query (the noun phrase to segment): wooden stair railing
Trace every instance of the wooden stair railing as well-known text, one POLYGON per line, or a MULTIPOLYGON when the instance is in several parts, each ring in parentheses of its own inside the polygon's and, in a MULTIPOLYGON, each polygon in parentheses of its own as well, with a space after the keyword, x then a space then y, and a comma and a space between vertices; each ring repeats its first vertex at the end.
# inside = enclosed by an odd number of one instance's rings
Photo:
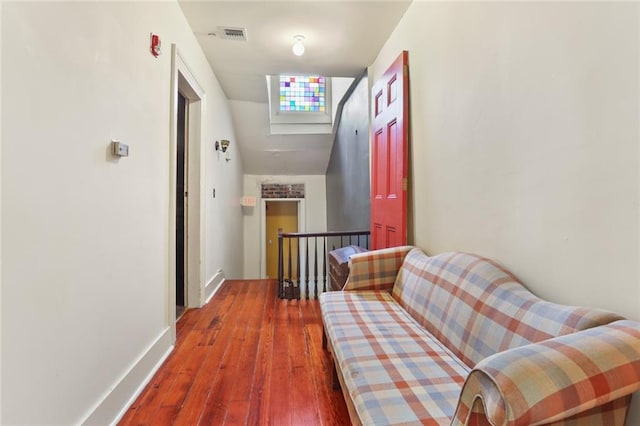
POLYGON ((331 250, 352 245, 356 245, 368 249, 370 230, 358 230, 356 231, 339 231, 315 233, 278 233, 278 270, 279 298, 284 299, 299 299, 303 296, 307 299, 319 297, 320 292, 327 292, 328 280, 328 247, 332 247, 331 250), (321 267, 322 275, 318 275, 321 267), (318 239, 321 239, 320 246, 318 239))

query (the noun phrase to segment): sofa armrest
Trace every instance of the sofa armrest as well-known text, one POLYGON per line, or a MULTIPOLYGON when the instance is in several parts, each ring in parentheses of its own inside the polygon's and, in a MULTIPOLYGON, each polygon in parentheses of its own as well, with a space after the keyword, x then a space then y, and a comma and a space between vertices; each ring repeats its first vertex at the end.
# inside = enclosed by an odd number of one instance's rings
POLYGON ((357 290, 389 290, 393 287, 396 277, 405 257, 414 247, 410 246, 396 247, 371 251, 352 255, 349 260, 350 272, 342 291, 357 290))
POLYGON ((624 397, 640 389, 640 323, 624 320, 509 350, 493 355, 478 363, 469 375, 463 387, 452 425, 480 424, 505 425, 536 425, 554 422, 624 397))

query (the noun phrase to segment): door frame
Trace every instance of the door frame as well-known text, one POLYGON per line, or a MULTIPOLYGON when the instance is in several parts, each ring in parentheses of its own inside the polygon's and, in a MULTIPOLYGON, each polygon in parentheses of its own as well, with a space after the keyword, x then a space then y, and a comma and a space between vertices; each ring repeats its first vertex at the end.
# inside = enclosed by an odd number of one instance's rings
POLYGON ((176 180, 177 142, 177 127, 178 91, 187 99, 186 148, 185 160, 187 173, 185 183, 188 193, 185 211, 186 218, 185 235, 185 307, 198 307, 203 305, 204 286, 202 281, 204 264, 201 260, 205 253, 204 240, 201 236, 201 226, 204 222, 203 195, 202 175, 204 160, 201 141, 203 109, 206 94, 195 78, 176 45, 171 45, 171 101, 169 154, 169 192, 168 243, 167 321, 172 330, 172 343, 176 338, 175 324, 176 318, 175 312, 176 294, 175 288, 176 274, 176 198, 177 184, 176 180))
MULTIPOLYGON (((266 260, 266 208, 267 202, 292 202, 296 201, 298 206, 298 232, 302 233, 306 232, 305 213, 305 198, 270 198, 264 199, 263 197, 261 204, 260 229, 261 240, 260 245, 260 267, 259 276, 264 279, 267 279, 266 260)), ((301 264, 304 264, 304 258, 301 256, 301 264)))

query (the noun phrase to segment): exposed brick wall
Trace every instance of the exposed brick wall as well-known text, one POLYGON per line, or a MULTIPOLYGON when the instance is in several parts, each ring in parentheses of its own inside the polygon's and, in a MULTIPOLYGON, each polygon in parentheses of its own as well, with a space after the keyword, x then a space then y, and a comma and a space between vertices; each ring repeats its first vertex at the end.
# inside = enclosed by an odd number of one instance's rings
POLYGON ((271 198, 305 198, 305 184, 261 184, 261 194, 262 198, 270 199, 271 198))

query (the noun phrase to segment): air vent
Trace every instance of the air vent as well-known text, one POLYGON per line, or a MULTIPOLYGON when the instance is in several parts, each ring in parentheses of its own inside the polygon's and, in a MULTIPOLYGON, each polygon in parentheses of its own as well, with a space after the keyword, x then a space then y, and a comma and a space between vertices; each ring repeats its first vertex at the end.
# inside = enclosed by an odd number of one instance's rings
POLYGON ((217 38, 225 40, 243 41, 247 41, 246 31, 244 28, 232 27, 219 27, 213 32, 208 33, 208 35, 217 37, 217 38))

